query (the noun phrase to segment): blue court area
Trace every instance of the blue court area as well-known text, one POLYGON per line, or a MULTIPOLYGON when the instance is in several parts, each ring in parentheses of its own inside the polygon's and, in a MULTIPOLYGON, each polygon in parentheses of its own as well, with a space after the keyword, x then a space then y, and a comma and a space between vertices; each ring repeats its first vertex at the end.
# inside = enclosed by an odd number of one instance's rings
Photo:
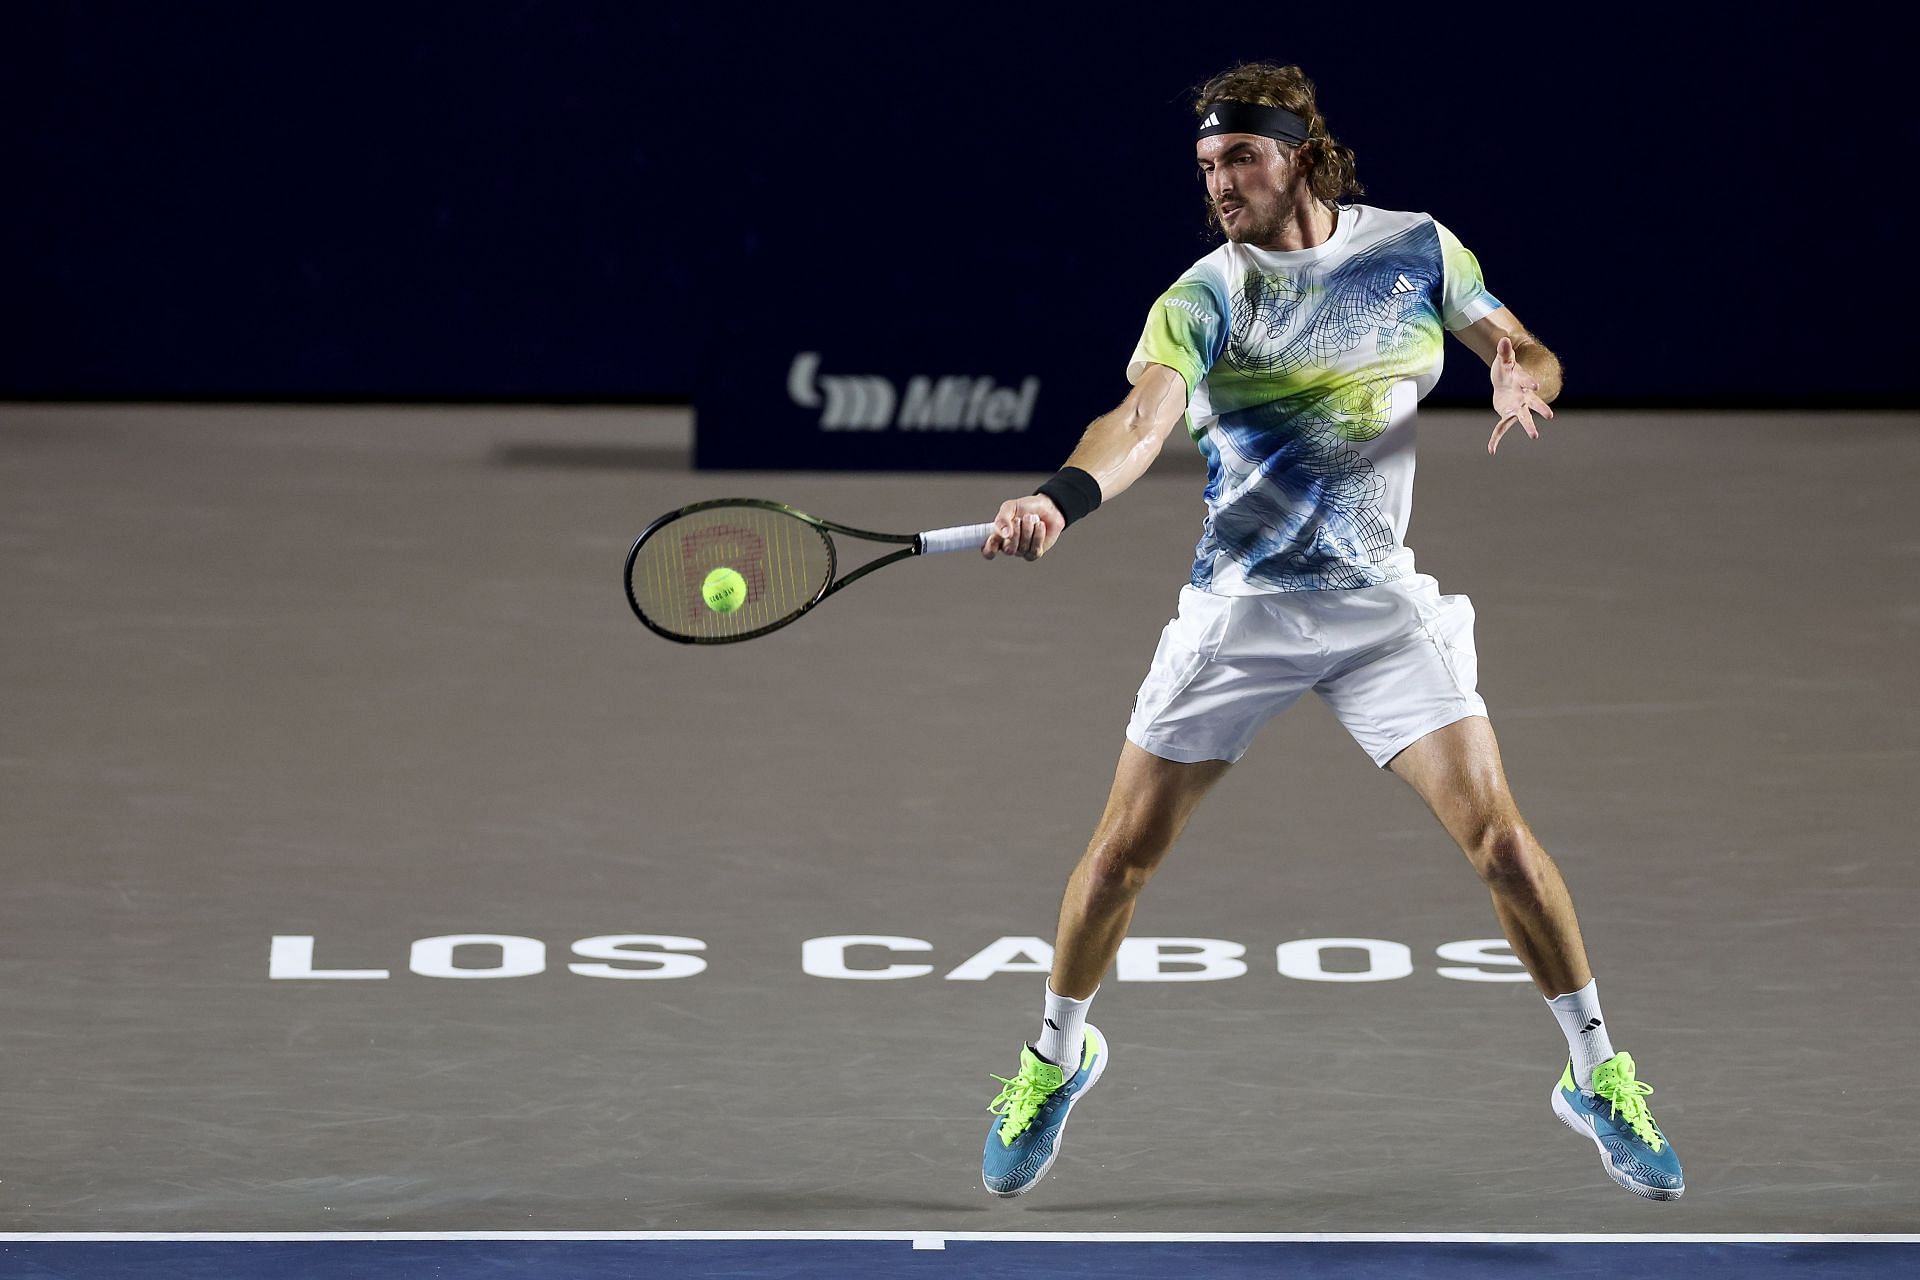
POLYGON ((490 1280, 627 1280, 632 1277, 754 1277, 760 1280, 918 1276, 1052 1280, 1064 1276, 1206 1280, 1264 1277, 1466 1278, 1493 1276, 1614 1277, 1631 1274, 1719 1277, 1893 1277, 1920 1274, 1920 1236, 1850 1237, 1629 1237, 1439 1236, 1428 1238, 1247 1236, 1242 1238, 999 1236, 944 1237, 889 1233, 861 1236, 718 1233, 696 1238, 638 1234, 603 1237, 488 1236, 484 1238, 321 1236, 266 1238, 8 1238, 0 1246, 0 1275, 9 1280, 268 1280, 371 1280, 388 1277, 486 1277, 490 1280))

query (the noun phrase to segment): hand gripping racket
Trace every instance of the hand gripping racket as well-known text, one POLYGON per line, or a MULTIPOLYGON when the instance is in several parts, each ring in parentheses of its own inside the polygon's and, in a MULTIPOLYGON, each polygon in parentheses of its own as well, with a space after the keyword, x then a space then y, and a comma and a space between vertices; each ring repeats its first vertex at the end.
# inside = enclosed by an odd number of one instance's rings
POLYGON ((692 504, 654 520, 635 541, 625 560, 626 595, 637 618, 651 630, 673 641, 692 644, 730 643, 759 637, 795 621, 827 597, 880 568, 908 557, 980 548, 994 529, 991 523, 943 528, 915 534, 877 533, 823 520, 780 503, 751 499, 721 499, 692 504), (838 552, 832 534, 906 546, 868 562, 836 579, 838 552))

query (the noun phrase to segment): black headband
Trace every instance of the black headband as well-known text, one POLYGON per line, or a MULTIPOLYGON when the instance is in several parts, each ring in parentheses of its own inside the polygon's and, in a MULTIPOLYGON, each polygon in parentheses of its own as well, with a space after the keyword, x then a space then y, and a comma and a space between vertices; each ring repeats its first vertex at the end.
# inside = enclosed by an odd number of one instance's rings
POLYGON ((1238 101, 1224 100, 1212 104, 1200 123, 1198 139, 1225 133, 1245 133, 1266 136, 1291 145, 1307 142, 1309 134, 1306 120, 1288 110, 1238 101))

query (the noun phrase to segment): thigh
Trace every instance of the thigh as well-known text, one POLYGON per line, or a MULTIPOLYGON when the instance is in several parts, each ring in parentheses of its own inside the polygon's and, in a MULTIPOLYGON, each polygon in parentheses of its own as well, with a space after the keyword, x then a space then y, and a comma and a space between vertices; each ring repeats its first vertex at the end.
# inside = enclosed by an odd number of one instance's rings
POLYGON ((1399 753, 1388 767, 1410 784, 1445 827, 1463 847, 1471 847, 1491 821, 1517 816, 1493 727, 1483 716, 1464 719, 1429 733, 1399 753))
POLYGON ((1225 760, 1182 762, 1159 757, 1128 741, 1123 744, 1110 793, 1093 844, 1121 845, 1155 864, 1179 834, 1205 794, 1232 766, 1225 760))
POLYGON ((1477 693, 1477 659, 1473 638, 1473 608, 1466 596, 1440 596, 1431 578, 1422 577, 1342 594, 1323 602, 1324 630, 1340 661, 1315 687, 1344 726, 1377 765, 1385 767, 1410 746, 1442 728, 1472 716, 1485 717, 1487 707, 1477 693))

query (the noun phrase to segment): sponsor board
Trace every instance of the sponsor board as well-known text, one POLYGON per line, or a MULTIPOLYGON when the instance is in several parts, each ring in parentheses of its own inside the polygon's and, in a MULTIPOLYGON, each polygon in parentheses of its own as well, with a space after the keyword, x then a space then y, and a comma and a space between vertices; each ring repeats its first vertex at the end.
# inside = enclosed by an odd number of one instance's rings
MULTIPOLYGON (((1504 939, 1466 939, 1436 946, 1430 968, 1416 967, 1412 948, 1395 940, 1359 937, 1322 937, 1285 940, 1257 961, 1262 971, 1293 980, 1332 983, 1366 983, 1402 980, 1423 973, 1455 981, 1494 983, 1523 982, 1529 978, 1504 939)), ((800 972, 820 979, 866 982, 912 980, 939 974, 947 981, 983 981, 999 974, 1047 973, 1052 963, 1052 945, 1036 936, 997 937, 950 967, 926 962, 937 954, 933 942, 902 935, 850 934, 807 938, 799 944, 800 972)), ((594 935, 567 943, 564 970, 578 977, 621 980, 689 979, 707 971, 706 941, 685 935, 637 934, 594 935)), ((514 934, 464 933, 414 939, 407 947, 406 972, 425 978, 475 980, 529 977, 549 970, 549 946, 543 939, 514 934)), ((1114 975, 1120 982, 1210 982, 1242 978, 1256 969, 1246 946, 1233 940, 1198 937, 1130 937, 1121 944, 1114 975)), ((343 961, 369 958, 330 956, 320 963, 316 935, 273 935, 269 950, 268 978, 277 981, 381 981, 394 976, 389 967, 345 967, 343 961)))
POLYGON ((1125 345, 1063 343, 1050 317, 1020 314, 989 330, 917 315, 899 324, 842 329, 802 323, 780 328, 719 327, 706 341, 694 395, 695 465, 702 470, 1052 470, 1069 453, 1087 423, 1125 396, 1125 345))
POLYGON ((882 375, 821 375, 821 353, 808 351, 795 354, 788 373, 787 388, 790 401, 800 408, 818 411, 817 424, 821 431, 1027 431, 1042 384, 1037 376, 1026 376, 1017 387, 998 385, 992 377, 911 375, 906 381, 904 395, 894 381, 882 375))

